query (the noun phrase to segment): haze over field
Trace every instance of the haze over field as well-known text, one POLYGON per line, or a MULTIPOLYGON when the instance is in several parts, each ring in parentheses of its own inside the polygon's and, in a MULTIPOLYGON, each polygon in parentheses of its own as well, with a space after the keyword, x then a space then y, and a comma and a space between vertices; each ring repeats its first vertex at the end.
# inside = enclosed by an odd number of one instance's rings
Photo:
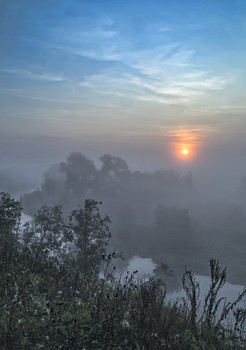
POLYGON ((0 311, 0 350, 44 349, 79 350, 116 349, 187 350, 191 349, 246 350, 246 99, 246 0, 0 0, 0 311))
POLYGON ((230 279, 239 283, 245 283, 243 250, 246 246, 246 120, 245 115, 246 3, 242 0, 207 1, 193 0, 118 1, 104 0, 82 1, 76 0, 36 1, 2 0, 0 6, 0 106, 0 190, 5 190, 17 195, 31 191, 25 198, 26 212, 30 214, 42 204, 62 204, 67 211, 90 195, 104 202, 104 209, 111 216, 116 234, 114 242, 129 258, 137 254, 175 265, 179 272, 187 261, 194 267, 196 262, 198 273, 203 273, 205 261, 217 254, 230 269, 230 279), (90 169, 94 183, 81 183, 80 179, 87 167, 85 158, 67 159, 72 152, 80 152, 93 162, 90 169), (180 253, 184 230, 189 237, 187 251, 180 253), (75 172, 76 186, 72 183, 69 172, 76 164, 82 173, 75 172), (112 154, 111 163, 98 159, 105 154, 112 154), (169 246, 171 252, 162 253, 160 244, 169 246), (168 242, 173 231, 177 241, 168 242))

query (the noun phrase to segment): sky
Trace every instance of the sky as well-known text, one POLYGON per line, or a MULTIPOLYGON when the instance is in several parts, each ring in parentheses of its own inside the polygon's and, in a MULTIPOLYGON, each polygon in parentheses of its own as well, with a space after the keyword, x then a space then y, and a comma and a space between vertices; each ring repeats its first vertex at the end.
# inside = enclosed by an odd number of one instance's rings
POLYGON ((15 164, 41 164, 41 168, 56 159, 63 160, 71 151, 79 151, 88 156, 96 157, 106 153, 122 156, 132 165, 136 164, 143 167, 147 164, 160 168, 175 166, 182 163, 211 165, 208 159, 245 161, 246 141, 245 95, 246 69, 246 2, 242 0, 124 0, 68 0, 0 0, 0 163, 10 168, 15 164), (176 154, 183 145, 190 149, 190 157, 184 160, 176 154))

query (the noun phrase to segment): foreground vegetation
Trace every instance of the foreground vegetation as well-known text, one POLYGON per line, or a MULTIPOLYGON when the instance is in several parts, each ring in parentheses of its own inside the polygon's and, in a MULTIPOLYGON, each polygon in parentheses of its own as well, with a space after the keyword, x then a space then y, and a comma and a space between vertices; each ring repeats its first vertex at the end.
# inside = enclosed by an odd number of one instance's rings
POLYGON ((185 271, 183 277, 183 285, 187 298, 169 303, 164 283, 160 276, 169 272, 165 264, 161 265, 155 277, 145 280, 138 278, 136 272, 117 278, 115 273, 118 254, 107 250, 111 234, 109 229, 110 219, 100 213, 99 203, 93 200, 86 200, 83 207, 72 211, 68 221, 64 221, 61 206, 42 207, 30 222, 20 231, 21 205, 6 193, 0 194, 0 291, 1 295, 0 308, 0 348, 8 350, 15 349, 72 349, 76 350, 103 349, 168 349, 187 350, 246 349, 246 310, 237 306, 245 295, 245 290, 233 304, 217 296, 226 279, 226 270, 221 268, 216 260, 210 259, 211 282, 210 289, 203 302, 200 303, 199 286, 189 269, 185 271))

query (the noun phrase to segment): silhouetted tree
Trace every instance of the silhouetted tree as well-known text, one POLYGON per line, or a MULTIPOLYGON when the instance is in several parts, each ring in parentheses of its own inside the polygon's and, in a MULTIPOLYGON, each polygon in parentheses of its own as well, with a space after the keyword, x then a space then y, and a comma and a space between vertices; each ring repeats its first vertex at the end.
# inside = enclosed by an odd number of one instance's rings
POLYGON ((115 157, 109 154, 104 154, 101 158, 100 156, 100 160, 102 163, 101 172, 113 175, 118 176, 121 174, 119 173, 129 172, 128 166, 126 162, 126 161, 119 157, 115 157))
POLYGON ((25 224, 25 228, 23 234, 23 240, 24 244, 30 251, 32 255, 36 257, 36 259, 43 260, 44 263, 47 260, 55 262, 61 261, 64 257, 65 249, 67 247, 63 246, 69 241, 68 236, 68 232, 67 225, 64 223, 62 211, 62 207, 60 206, 49 207, 44 204, 34 216, 33 220, 25 224))
POLYGON ((73 241, 76 247, 76 263, 79 270, 85 275, 94 274, 99 272, 102 256, 106 254, 106 246, 108 245, 111 234, 109 230, 109 226, 110 220, 108 216, 102 216, 99 210, 98 206, 101 202, 87 199, 84 203, 84 207, 72 211, 70 218, 70 230, 73 237, 73 241))
POLYGON ((66 188, 72 191, 73 196, 78 197, 84 196, 85 192, 89 189, 93 189, 95 179, 96 171, 97 171, 95 167, 94 162, 89 159, 85 156, 80 153, 76 152, 70 154, 66 162, 62 162, 60 165, 61 172, 65 173, 66 178, 65 183, 66 188))
POLYGON ((7 272, 7 271, 12 263, 14 258, 16 254, 18 239, 18 227, 21 214, 21 206, 19 202, 14 199, 7 193, 1 191, 0 196, 0 270, 7 272))

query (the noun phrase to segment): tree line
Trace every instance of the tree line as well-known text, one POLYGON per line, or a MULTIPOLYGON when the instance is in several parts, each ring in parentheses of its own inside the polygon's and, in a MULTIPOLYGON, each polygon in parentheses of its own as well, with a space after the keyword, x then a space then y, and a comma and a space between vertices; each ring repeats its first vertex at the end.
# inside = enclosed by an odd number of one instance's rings
POLYGON ((192 195, 193 189, 192 179, 190 174, 182 176, 171 170, 162 170, 151 173, 130 170, 125 160, 105 153, 99 160, 101 165, 98 169, 94 162, 80 153, 74 152, 69 155, 67 160, 51 167, 44 175, 44 180, 40 188, 24 195, 22 201, 24 209, 27 214, 32 215, 43 205, 62 205, 64 214, 68 216, 71 210, 87 198, 93 198, 103 201, 103 210, 114 218, 113 227, 114 231, 113 244, 127 255, 138 254, 143 256, 146 247, 150 247, 149 256, 158 248, 158 244, 154 243, 161 239, 167 250, 175 251, 177 246, 188 249, 189 255, 194 235, 191 218, 187 210, 178 208, 175 202, 192 195), (183 233, 179 232, 181 227, 183 233), (165 220, 160 219, 164 216, 165 220))

